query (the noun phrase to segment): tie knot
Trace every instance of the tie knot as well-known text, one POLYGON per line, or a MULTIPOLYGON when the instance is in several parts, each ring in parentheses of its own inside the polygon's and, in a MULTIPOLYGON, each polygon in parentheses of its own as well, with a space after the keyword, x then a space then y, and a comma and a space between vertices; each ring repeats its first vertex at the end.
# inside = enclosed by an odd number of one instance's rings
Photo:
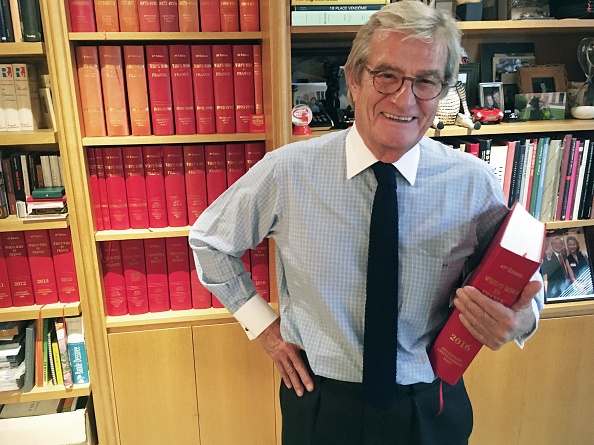
POLYGON ((371 166, 373 170, 378 183, 379 184, 391 186, 396 188, 395 168, 393 164, 380 162, 379 161, 371 166))

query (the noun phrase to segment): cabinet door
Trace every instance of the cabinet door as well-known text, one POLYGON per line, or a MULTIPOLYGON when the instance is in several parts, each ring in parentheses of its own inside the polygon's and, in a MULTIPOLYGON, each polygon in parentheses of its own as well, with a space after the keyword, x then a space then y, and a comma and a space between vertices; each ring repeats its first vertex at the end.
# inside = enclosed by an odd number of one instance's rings
POLYGON ((275 423, 273 362, 261 348, 257 341, 250 342, 240 326, 236 323, 194 327, 194 352, 196 364, 196 379, 201 440, 202 444, 241 445, 271 445, 275 443, 275 423))
POLYGON ((187 444, 200 445, 194 374, 194 363, 191 328, 186 327, 123 333, 114 333, 108 335, 118 421, 120 432, 120 444, 125 445, 187 444))

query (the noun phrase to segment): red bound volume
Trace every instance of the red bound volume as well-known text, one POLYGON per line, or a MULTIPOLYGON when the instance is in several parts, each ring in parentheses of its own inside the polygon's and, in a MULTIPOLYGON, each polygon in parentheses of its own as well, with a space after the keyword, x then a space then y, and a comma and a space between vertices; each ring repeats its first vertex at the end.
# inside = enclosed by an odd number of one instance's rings
POLYGON ((146 54, 150 103, 153 133, 155 135, 174 135, 174 127, 173 110, 169 61, 169 53, 167 45, 146 45, 146 54))
POLYGON ((75 50, 79 85, 80 100, 82 109, 85 136, 90 137, 105 136, 107 135, 105 123, 103 101, 99 65, 99 58, 97 46, 76 46, 75 50))
POLYGON ((214 145, 205 145, 205 152, 206 175, 207 185, 207 204, 210 205, 227 189, 226 176, 225 145, 216 144, 214 145))
POLYGON ((253 45, 232 45, 233 57, 233 76, 235 109, 235 124, 237 133, 245 133, 249 132, 250 116, 255 113, 255 94, 254 71, 254 64, 253 45))
POLYGON ((132 229, 150 228, 149 224, 148 203, 146 194, 146 190, 144 166, 142 147, 135 146, 133 147, 123 147, 122 150, 125 180, 130 226, 132 229))
POLYGON ((158 32, 162 30, 160 30, 159 7, 158 0, 138 0, 138 8, 139 26, 141 32, 158 32))
POLYGON ((25 232, 25 237, 31 275, 35 299, 35 303, 39 305, 45 304, 56 303, 59 301, 58 293, 56 283, 56 279, 49 235, 47 230, 31 230, 25 232))
POLYGON ((239 0, 239 8, 240 30, 243 32, 254 32, 260 30, 259 15, 259 0, 239 0))
POLYGON ((124 274, 126 289, 128 313, 132 315, 147 313, 149 308, 148 299, 148 289, 147 282, 143 240, 138 239, 126 240, 121 241, 124 274))
MULTIPOLYGON (((3 246, 3 241, 1 236, 0 239, 0 308, 5 308, 13 306, 12 297, 10 287, 10 279, 8 273, 6 262, 5 250, 3 246)), ((193 259, 192 262, 193 265, 193 259)))
MULTIPOLYGON (((478 267, 474 270, 465 284, 474 287, 489 297, 509 307, 513 305, 532 276, 540 268, 545 238, 545 225, 531 216, 517 201, 506 217, 490 244, 478 267)), ((429 353, 429 357, 435 374, 449 384, 454 385, 462 375, 483 345, 467 331, 459 319, 460 313, 458 309, 454 309, 434 343, 429 353)))
POLYGON ((120 31, 123 32, 139 32, 140 30, 139 20, 138 13, 138 7, 137 0, 118 0, 119 21, 120 31))
POLYGON ((180 32, 200 32, 199 21, 199 13, 198 0, 179 0, 178 5, 179 24, 180 32))
POLYGON ((89 187, 91 195, 91 202, 93 210, 93 214, 96 231, 103 231, 103 222, 101 210, 101 203, 99 194, 99 190, 97 172, 97 168, 94 150, 90 148, 86 151, 89 173, 89 187))
POLYGON ((183 310, 192 308, 191 291, 189 267, 188 242, 186 237, 168 237, 166 240, 167 262, 170 303, 172 310, 183 310))
POLYGON ((120 147, 102 147, 105 173, 105 178, 107 193, 107 197, 111 224, 111 228, 115 230, 126 230, 130 228, 124 171, 122 151, 120 147))
POLYGON ((214 94, 212 63, 212 45, 191 45, 193 88, 197 130, 197 134, 212 134, 216 132, 215 123, 214 94))
POLYGON ((122 258, 121 241, 106 241, 101 243, 101 250, 103 270, 103 275, 107 315, 111 316, 115 316, 128 314, 126 287, 122 258))
POLYGON ((220 21, 220 0, 199 0, 199 7, 201 30, 203 32, 221 32, 220 21))
POLYGON ((96 26, 93 0, 69 0, 69 7, 71 27, 71 32, 97 32, 96 26))
POLYGON ((117 0, 103 0, 97 1, 94 2, 97 31, 100 32, 119 32, 119 24, 118 13, 117 0))
POLYGON ((132 135, 139 136, 151 135, 151 131, 147 79, 147 74, 143 46, 123 46, 126 78, 126 86, 132 135))
POLYGON ((245 153, 245 144, 233 143, 235 144, 226 144, 226 159, 227 181, 227 187, 229 187, 239 179, 246 172, 245 153))
POLYGON ((107 131, 108 136, 125 136, 130 135, 128 120, 128 112, 126 104, 126 96, 124 82, 124 77, 121 47, 117 46, 99 46, 99 57, 102 87, 104 102, 107 131))
POLYGON ((70 229, 53 229, 49 231, 51 245, 55 271, 59 299, 61 303, 67 303, 80 301, 80 297, 76 273, 76 269, 72 244, 70 229))
POLYGON ((255 107, 255 114, 264 114, 263 103, 263 89, 262 66, 262 49, 261 45, 253 45, 253 49, 254 85, 255 107))
POLYGON ((189 225, 193 225, 196 220, 207 207, 206 172, 205 167, 205 150, 203 145, 188 145, 183 147, 184 167, 184 172, 186 191, 188 219, 189 225))
POLYGON ((270 302, 270 291, 269 268, 269 259, 268 240, 264 239, 260 244, 250 251, 251 267, 252 280, 253 280, 256 291, 260 294, 265 301, 270 302))
POLYGON ((161 146, 143 146, 143 154, 145 173, 146 192, 148 205, 149 219, 149 226, 152 228, 162 228, 168 226, 164 176, 163 155, 163 150, 161 146))
POLYGON ((167 219, 170 227, 182 227, 188 225, 187 206, 186 190, 184 176, 184 165, 183 150, 181 146, 163 146, 163 159, 165 182, 165 186, 167 213, 167 219))
POLYGON ((170 45, 169 50, 170 56, 171 78, 171 82, 175 123, 175 130, 176 134, 196 134, 196 123, 195 118, 193 94, 188 93, 193 91, 192 80, 192 69, 190 45, 170 45))
POLYGON ((213 80, 216 126, 216 132, 226 134, 235 132, 235 105, 233 83, 233 66, 232 45, 212 45, 213 63, 213 80))
POLYGON ((162 32, 179 32, 178 7, 178 0, 159 0, 160 28, 162 32))
POLYGON ((110 218, 108 201, 103 158, 102 149, 100 148, 90 148, 94 151, 97 173, 97 180, 99 196, 103 225, 103 230, 111 230, 111 220, 110 218))
POLYGON ((220 9, 221 31, 224 32, 237 32, 240 30, 239 25, 239 0, 220 0, 220 9))
POLYGON ((149 312, 160 312, 170 310, 168 279, 166 247, 165 239, 161 238, 155 238, 153 239, 147 239, 143 240, 144 244, 146 268, 148 292, 149 304, 149 312))
POLYGON ((189 255, 190 275, 190 280, 192 300, 192 308, 197 309, 204 309, 212 307, 211 298, 211 294, 202 284, 199 280, 197 273, 192 248, 188 246, 189 255))
POLYGON ((264 157, 265 153, 265 146, 263 142, 257 142, 253 143, 246 143, 245 148, 246 170, 248 170, 260 160, 264 157))
POLYGON ((9 284, 12 297, 13 306, 27 306, 35 304, 34 293, 26 247, 26 243, 24 233, 19 231, 13 232, 5 232, 1 234, 9 280, 9 284))

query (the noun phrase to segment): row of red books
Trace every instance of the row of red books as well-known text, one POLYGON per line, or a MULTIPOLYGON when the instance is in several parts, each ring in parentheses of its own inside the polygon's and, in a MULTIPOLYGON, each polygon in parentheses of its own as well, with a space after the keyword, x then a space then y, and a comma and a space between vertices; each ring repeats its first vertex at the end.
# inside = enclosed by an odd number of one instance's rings
POLYGON ((69 0, 69 6, 71 22, 71 31, 76 32, 178 32, 220 32, 259 31, 259 0, 154 0, 150 1, 132 0, 69 0))
POLYGON ((67 303, 80 301, 70 230, 66 229, 53 229, 7 232, 1 233, 0 260, 0 308, 15 306, 27 306, 36 304, 67 303))
POLYGON ((89 168, 89 180, 96 230, 123 230, 138 228, 182 227, 193 224, 202 211, 259 160, 265 155, 264 142, 174 146, 143 146, 90 148, 86 151, 89 168))
POLYGON ((179 45, 116 46, 77 46, 75 50, 85 136, 104 136, 196 134, 264 132, 263 115, 262 57, 261 45, 244 44, 179 45))
MULTIPOLYGON (((107 315, 114 316, 173 310, 202 309, 213 307, 221 309, 223 304, 199 283, 192 251, 186 237, 173 237, 138 240, 110 241, 101 243, 101 251, 107 315)), ((264 241, 254 249, 245 252, 241 259, 248 273, 251 273, 257 291, 266 301, 270 301, 269 292, 268 241, 264 241)))

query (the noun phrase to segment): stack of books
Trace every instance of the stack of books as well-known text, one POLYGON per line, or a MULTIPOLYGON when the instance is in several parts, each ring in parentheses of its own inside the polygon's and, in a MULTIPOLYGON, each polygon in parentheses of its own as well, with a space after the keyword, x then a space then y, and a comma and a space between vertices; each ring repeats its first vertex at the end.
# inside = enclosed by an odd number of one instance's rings
POLYGON ((390 2, 389 0, 291 0, 291 22, 292 26, 313 26, 336 25, 361 25, 367 22, 373 13, 380 9, 386 4, 390 2))
POLYGON ((25 370, 25 364, 24 360, 25 352, 25 327, 27 322, 9 321, 11 322, 0 322, 0 391, 10 391, 20 389, 23 385, 25 370))
POLYGON ((38 188, 33 190, 31 196, 26 197, 27 211, 27 216, 40 216, 64 214, 68 212, 66 197, 64 187, 45 187, 43 188, 38 188))

